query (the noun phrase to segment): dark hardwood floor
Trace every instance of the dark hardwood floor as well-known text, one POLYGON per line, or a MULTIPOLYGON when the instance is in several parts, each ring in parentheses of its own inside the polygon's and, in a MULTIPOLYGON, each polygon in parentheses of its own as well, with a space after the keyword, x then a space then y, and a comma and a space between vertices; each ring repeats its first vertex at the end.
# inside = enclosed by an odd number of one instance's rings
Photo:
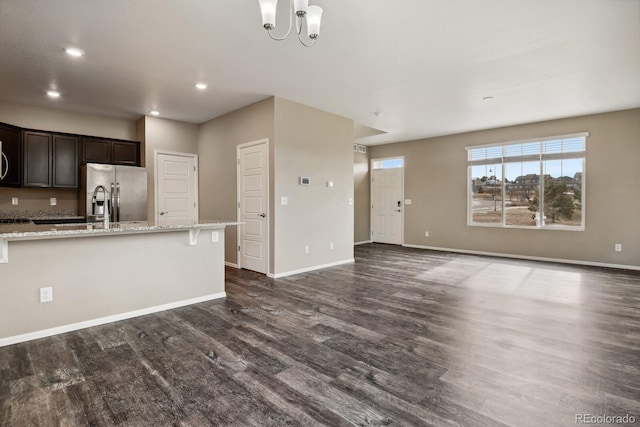
POLYGON ((640 417, 640 274, 635 272, 453 254, 373 244, 356 247, 356 263, 275 280, 251 272, 227 269, 227 300, 209 302, 11 346, 0 348, 0 422, 3 426, 112 425, 143 426, 206 426, 210 425, 265 426, 300 425, 575 426, 577 414, 624 416, 640 417))

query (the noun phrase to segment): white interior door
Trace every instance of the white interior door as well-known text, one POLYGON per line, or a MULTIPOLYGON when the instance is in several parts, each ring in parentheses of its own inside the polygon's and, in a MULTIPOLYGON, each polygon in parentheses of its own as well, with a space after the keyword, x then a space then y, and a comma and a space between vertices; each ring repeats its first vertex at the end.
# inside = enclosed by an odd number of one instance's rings
POLYGON ((245 223, 239 227, 238 251, 239 267, 267 274, 268 265, 269 226, 268 211, 268 145, 265 140, 255 144, 250 143, 238 147, 238 220, 245 223))
POLYGON ((402 210, 403 206, 402 197, 402 185, 403 171, 400 167, 391 169, 374 169, 371 174, 372 178, 372 241, 376 242, 392 244, 402 244, 402 210))
POLYGON ((197 221, 197 176, 196 155, 182 154, 157 153, 156 162, 156 193, 157 219, 159 223, 175 223, 180 222, 189 223, 197 221))

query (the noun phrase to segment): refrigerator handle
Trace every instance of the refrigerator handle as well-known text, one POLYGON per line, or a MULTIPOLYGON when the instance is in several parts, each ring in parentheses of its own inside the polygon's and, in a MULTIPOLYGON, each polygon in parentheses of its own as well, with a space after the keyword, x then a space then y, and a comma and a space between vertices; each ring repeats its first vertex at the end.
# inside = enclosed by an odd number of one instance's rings
POLYGON ((119 222, 120 220, 120 196, 121 198, 120 189, 120 184, 118 183, 116 183, 116 198, 117 196, 116 203, 116 222, 119 222))
POLYGON ((113 182, 111 184, 110 202, 111 204, 110 214, 110 218, 112 222, 116 222, 116 216, 115 212, 116 210, 115 195, 116 197, 115 190, 115 186, 113 182))

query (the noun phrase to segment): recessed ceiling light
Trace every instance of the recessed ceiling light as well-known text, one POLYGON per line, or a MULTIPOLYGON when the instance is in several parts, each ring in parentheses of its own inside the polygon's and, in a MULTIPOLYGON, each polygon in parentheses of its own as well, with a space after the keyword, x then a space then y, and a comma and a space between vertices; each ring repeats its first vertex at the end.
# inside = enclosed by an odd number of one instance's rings
POLYGON ((194 86, 198 89, 201 90, 205 90, 207 88, 207 84, 203 83, 198 83, 194 86))
POLYGON ((160 112, 157 110, 151 110, 150 113, 151 115, 156 116, 160 115, 160 112))
POLYGON ((67 48, 66 47, 65 52, 69 55, 75 57, 80 57, 84 55, 84 52, 81 50, 77 48, 71 47, 67 48))
POLYGON ((52 98, 56 98, 60 97, 60 92, 53 90, 49 90, 48 92, 47 90, 47 95, 52 98))
POLYGON ((482 100, 486 102, 489 102, 494 100, 494 97, 492 96, 486 96, 488 97, 484 97, 482 100))

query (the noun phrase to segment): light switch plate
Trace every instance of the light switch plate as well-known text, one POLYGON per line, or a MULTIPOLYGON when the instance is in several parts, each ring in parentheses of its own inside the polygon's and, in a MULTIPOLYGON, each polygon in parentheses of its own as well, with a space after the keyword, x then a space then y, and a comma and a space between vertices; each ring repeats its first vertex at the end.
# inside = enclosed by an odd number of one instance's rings
POLYGON ((412 203, 412 199, 405 199, 405 205, 411 205, 412 203))
POLYGON ((12 197, 12 205, 14 205, 14 206, 19 204, 19 200, 18 197, 12 197))
POLYGON ((56 206, 57 204, 57 200, 54 196, 53 198, 50 198, 50 205, 52 206, 56 206))
POLYGON ((282 196, 281 199, 281 205, 288 205, 288 197, 286 196, 282 196))
POLYGON ((40 302, 42 303, 47 302, 51 302, 53 299, 52 291, 52 287, 46 287, 44 288, 40 288, 40 302))
POLYGON ((349 198, 348 200, 348 204, 351 205, 353 205, 353 198, 349 198))

